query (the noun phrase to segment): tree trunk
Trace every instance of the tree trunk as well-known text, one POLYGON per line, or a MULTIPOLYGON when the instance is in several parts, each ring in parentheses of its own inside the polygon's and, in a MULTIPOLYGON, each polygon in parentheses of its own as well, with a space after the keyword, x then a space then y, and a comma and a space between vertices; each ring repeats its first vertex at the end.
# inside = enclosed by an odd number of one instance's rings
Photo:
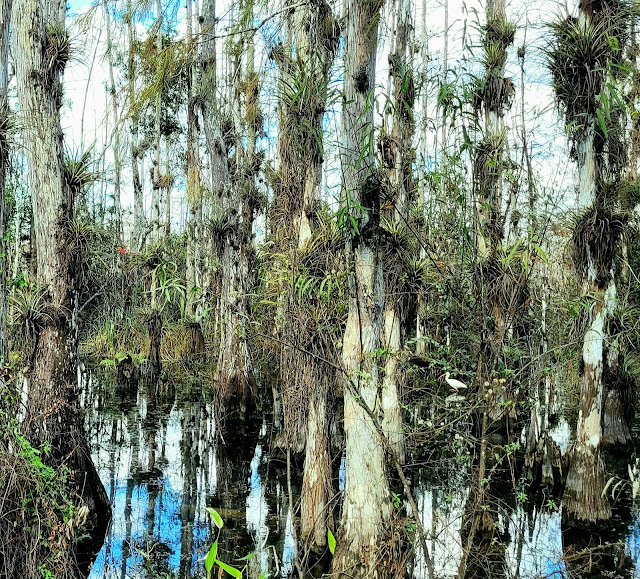
MULTIPOLYGON (((327 542, 327 530, 330 526, 329 507, 328 503, 331 491, 331 461, 329 451, 329 416, 327 404, 327 395, 329 376, 317 376, 310 396, 306 434, 306 447, 301 498, 301 539, 307 544, 316 548, 325 547, 327 542)), ((320 374, 326 369, 322 368, 315 374, 320 374)))
MULTIPOLYGON (((84 260, 73 224, 76 198, 81 192, 70 186, 65 177, 63 138, 59 112, 63 95, 61 78, 68 56, 68 36, 65 26, 66 3, 49 4, 41 0, 18 0, 15 5, 14 29, 16 74, 20 111, 27 124, 25 128, 26 154, 28 159, 33 211, 33 226, 36 250, 36 282, 45 299, 48 314, 38 326, 28 381, 28 402, 22 428, 25 435, 36 448, 45 443, 52 448, 48 458, 56 467, 65 464, 75 471, 74 483, 80 490, 82 502, 90 509, 91 517, 84 530, 91 534, 90 541, 100 544, 110 516, 109 500, 92 463, 84 432, 77 373, 78 321, 78 293, 77 282, 84 260)), ((88 546, 85 540, 68 544, 68 551, 76 550, 78 573, 86 572, 88 546)))
MULTIPOLYGON (((280 285, 275 332, 281 342, 295 346, 281 351, 281 384, 287 442, 290 448, 301 449, 306 440, 306 450, 301 501, 301 536, 306 548, 325 549, 330 516, 328 504, 330 495, 329 417, 327 375, 334 372, 318 362, 309 352, 334 350, 334 346, 308 330, 313 315, 309 310, 325 307, 320 297, 299 296, 291 281, 302 272, 300 262, 316 250, 309 242, 317 232, 313 220, 320 198, 323 161, 323 123, 327 102, 329 75, 339 37, 339 28, 329 4, 323 0, 303 5, 293 5, 285 20, 285 40, 282 50, 274 52, 273 57, 279 68, 279 85, 284 97, 278 101, 279 130, 278 143, 278 177, 275 181, 273 202, 270 208, 270 236, 283 254, 289 269, 280 285), (290 97, 294 86, 306 86, 300 102, 290 97)), ((319 275, 328 274, 327 267, 319 275)), ((328 263, 327 255, 320 262, 328 263)))
MULTIPOLYGON (((6 230, 5 186, 8 161, 9 156, 8 143, 9 116, 10 112, 7 99, 8 79, 9 26, 11 18, 12 0, 0 0, 0 367, 4 366, 8 360, 7 329, 7 294, 6 290, 7 280, 7 245, 5 240, 6 230)), ((15 234, 18 239, 20 234, 18 229, 15 234)))
POLYGON ((596 287, 592 287, 592 292, 599 297, 593 307, 591 323, 584 337, 582 356, 584 366, 581 378, 581 396, 576 433, 576 439, 570 457, 570 464, 565 487, 564 506, 567 516, 588 521, 607 519, 611 518, 611 510, 606 496, 601 496, 605 483, 605 466, 601 453, 604 394, 603 372, 604 368, 605 341, 607 322, 615 307, 616 293, 615 283, 612 279, 604 293, 596 287))
MULTIPOLYGON (((138 112, 133 112, 131 116, 130 125, 131 140, 130 151, 134 201, 134 215, 133 234, 130 244, 132 248, 138 251, 142 249, 145 221, 142 180, 140 174, 140 154, 138 141, 139 123, 138 112)), ((132 109, 136 100, 135 87, 136 66, 135 59, 135 48, 136 44, 135 31, 133 24, 134 10, 132 0, 127 0, 127 10, 126 15, 128 43, 128 61, 127 65, 128 87, 128 100, 129 108, 132 109)))
MULTIPOLYGON (((387 198, 392 200, 392 207, 385 212, 387 220, 399 227, 406 227, 409 217, 409 210, 416 194, 412 171, 415 154, 413 149, 415 89, 413 74, 413 66, 410 46, 412 26, 412 0, 398 0, 394 50, 389 56, 390 72, 390 83, 393 97, 391 129, 389 136, 382 135, 379 145, 383 152, 383 161, 386 165, 390 188, 387 198)), ((402 327, 406 327, 409 322, 403 314, 403 303, 404 293, 401 288, 402 272, 402 257, 387 249, 388 262, 385 266, 386 301, 384 315, 383 341, 386 358, 382 390, 383 428, 397 457, 404 462, 404 447, 402 417, 400 402, 400 380, 397 358, 403 346, 402 327)))
POLYGON ((187 187, 188 217, 187 232, 187 256, 186 289, 187 295, 185 313, 187 318, 193 319, 197 314, 195 303, 197 290, 201 286, 200 275, 201 260, 200 255, 200 234, 202 218, 202 189, 200 169, 199 148, 198 100, 199 94, 198 77, 199 67, 197 51, 193 41, 193 0, 187 0, 187 49, 192 59, 187 77, 187 134, 186 141, 187 187))
POLYGON ((113 120, 113 134, 114 144, 113 148, 114 160, 114 181, 113 198, 116 239, 118 243, 123 239, 122 232, 122 220, 120 188, 122 164, 120 146, 120 124, 119 119, 117 94, 114 77, 113 62, 110 14, 107 0, 103 0, 102 4, 105 20, 107 39, 106 55, 108 63, 109 75, 109 91, 111 96, 111 100, 113 120))
MULTIPOLYGON (((251 264, 253 260, 253 250, 251 246, 252 230, 257 198, 255 177, 260 165, 256 153, 256 143, 257 133, 262 123, 258 107, 259 80, 254 68, 254 49, 253 36, 247 37, 246 74, 242 76, 240 59, 236 58, 234 65, 234 93, 232 113, 235 125, 235 174, 231 186, 223 186, 218 208, 229 224, 221 233, 221 252, 222 272, 220 305, 221 337, 216 376, 221 391, 223 404, 233 396, 238 397, 241 410, 246 410, 249 392, 255 395, 255 378, 248 345, 248 322, 250 315, 249 295, 252 285, 251 264), (246 126, 246 142, 242 137, 246 126), (244 115, 240 108, 243 103, 245 108, 244 115)), ((249 4, 244 12, 249 22, 253 22, 253 9, 249 4)))
POLYGON ((378 393, 381 381, 376 354, 380 351, 384 305, 382 261, 377 241, 380 212, 380 177, 375 173, 373 143, 373 121, 376 57, 379 18, 382 3, 365 0, 347 0, 344 64, 343 138, 342 165, 343 183, 349 214, 357 223, 357 229, 347 222, 348 234, 346 252, 349 263, 349 311, 343 341, 343 362, 347 377, 354 387, 344 384, 344 425, 346 440, 346 478, 341 526, 332 571, 339 577, 382 577, 385 572, 378 559, 378 548, 386 533, 392 510, 389 487, 386 476, 384 451, 371 418, 353 396, 358 395, 375 414, 380 411, 378 393))
MULTIPOLYGON (((151 231, 151 238, 154 243, 160 239, 160 209, 162 190, 162 183, 160 165, 161 133, 161 117, 163 96, 160 88, 156 96, 154 123, 154 152, 153 165, 151 171, 152 197, 151 231)), ((156 24, 158 28, 156 38, 156 49, 159 57, 163 47, 163 18, 161 0, 156 0, 156 24)))

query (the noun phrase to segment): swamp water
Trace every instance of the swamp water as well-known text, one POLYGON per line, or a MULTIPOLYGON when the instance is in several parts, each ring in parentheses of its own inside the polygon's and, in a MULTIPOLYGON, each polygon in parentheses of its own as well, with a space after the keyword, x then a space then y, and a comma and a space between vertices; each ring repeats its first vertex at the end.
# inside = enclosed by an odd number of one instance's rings
MULTIPOLYGON (((216 432, 213 403, 198 388, 179 390, 168 388, 162 393, 142 385, 129 391, 117 388, 112 379, 98 373, 83 375, 83 401, 86 413, 86 427, 94 461, 111 501, 113 517, 108 535, 90 573, 90 579, 162 579, 206 576, 203 560, 217 533, 206 507, 214 507, 225 521, 219 539, 218 558, 238 568, 246 567, 245 577, 249 579, 288 577, 293 568, 294 543, 286 464, 281 452, 271 454, 270 447, 275 436, 269 414, 240 422, 229 419, 221 438, 216 432)), ((505 567, 495 576, 556 579, 585 576, 591 559, 576 546, 563 546, 560 509, 542 500, 537 508, 502 508, 498 516, 505 567)), ((449 480, 448 488, 417 483, 417 504, 424 527, 429 533, 428 545, 437 577, 455 577, 462 554, 461 523, 468 494, 461 480, 449 480)), ((632 510, 630 523, 612 539, 619 545, 599 548, 607 560, 601 569, 592 568, 591 577, 640 577, 640 512, 632 510)), ((417 579, 428 577, 424 559, 419 548, 412 574, 417 579)), ((290 482, 294 504, 299 498, 301 480, 295 478, 290 482)), ((598 556, 597 538, 589 544, 598 556)), ((341 474, 335 486, 344 484, 341 474)))

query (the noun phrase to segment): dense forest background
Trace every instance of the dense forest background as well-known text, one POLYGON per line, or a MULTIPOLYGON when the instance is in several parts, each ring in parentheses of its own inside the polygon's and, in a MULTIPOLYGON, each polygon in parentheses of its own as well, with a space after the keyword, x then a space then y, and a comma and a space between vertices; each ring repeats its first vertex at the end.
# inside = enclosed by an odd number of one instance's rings
MULTIPOLYGON (((566 6, 553 2, 382 0, 175 1, 106 0, 68 7, 64 0, 0 0, 0 577, 86 577, 104 542, 123 524, 128 537, 113 559, 126 562, 133 548, 129 523, 118 520, 115 455, 129 444, 142 452, 127 475, 126 509, 136 503, 133 488, 146 488, 148 534, 155 538, 158 483, 167 473, 168 413, 180 410, 182 517, 179 564, 113 572, 113 576, 265 576, 330 577, 627 577, 638 573, 635 533, 638 518, 637 395, 640 372, 640 246, 638 235, 640 128, 639 7, 635 0, 582 0, 566 6), (280 556, 264 536, 239 557, 227 523, 250 525, 223 501, 214 505, 206 490, 213 462, 224 484, 259 476, 250 455, 259 436, 277 480, 274 493, 288 504, 282 526, 290 538, 280 556), (534 569, 521 563, 525 541, 545 515, 561 521, 561 554, 534 569), (110 438, 96 434, 115 411, 110 438), (444 559, 443 545, 454 542, 456 554, 444 559), (516 537, 507 519, 522 522, 516 537), (100 457, 109 450, 111 475, 100 457)), ((173 557, 147 541, 146 561, 173 557)))

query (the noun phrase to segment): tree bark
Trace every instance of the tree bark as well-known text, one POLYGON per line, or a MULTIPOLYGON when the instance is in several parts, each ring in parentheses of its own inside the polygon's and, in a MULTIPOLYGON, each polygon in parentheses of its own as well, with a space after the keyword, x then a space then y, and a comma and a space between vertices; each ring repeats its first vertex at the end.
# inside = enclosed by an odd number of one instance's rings
POLYGON ((187 227, 187 260, 186 287, 187 295, 185 313, 187 318, 191 319, 197 316, 196 305, 196 293, 201 286, 200 275, 200 247, 201 241, 200 236, 202 217, 202 191, 199 149, 200 130, 198 121, 199 77, 198 51, 193 42, 193 0, 187 0, 187 47, 191 60, 187 77, 187 141, 186 146, 188 222, 187 227))
MULTIPOLYGON (((154 152, 153 165, 151 171, 152 197, 151 228, 151 238, 154 243, 160 240, 160 208, 162 191, 160 163, 161 135, 161 118, 163 98, 163 92, 160 88, 156 96, 154 122, 154 152)), ((159 58, 163 48, 163 17, 161 0, 156 0, 156 24, 157 28, 156 37, 156 50, 159 58)))
MULTIPOLYGON (((378 392, 381 382, 376 354, 380 351, 384 305, 382 263, 377 238, 380 213, 380 183, 374 167, 373 122, 376 53, 378 40, 378 26, 382 3, 365 0, 346 0, 346 11, 344 95, 342 117, 343 144, 342 159, 343 186, 349 214, 357 223, 357 230, 347 222, 348 234, 346 252, 349 263, 349 311, 343 341, 343 364, 348 377, 354 384, 358 394, 374 413, 380 411, 378 392)), ((384 452, 371 419, 354 397, 351 389, 344 387, 344 426, 346 438, 346 478, 341 526, 332 571, 339 577, 382 577, 385 571, 378 561, 378 548, 387 530, 392 510, 389 487, 386 475, 384 452)))
MULTIPOLYGON (((409 209, 415 197, 415 187, 412 168, 415 157, 413 147, 415 90, 412 59, 410 49, 413 11, 411 0, 399 0, 394 50, 389 55, 391 89, 393 101, 390 136, 383 135, 380 145, 383 151, 383 162, 385 159, 390 189, 386 199, 391 201, 392 207, 384 212, 388 222, 404 228, 409 218, 409 209)), ((404 295, 400 288, 402 276, 399 267, 401 257, 387 250, 388 262, 385 273, 386 299, 384 314, 383 341, 386 357, 381 399, 383 414, 382 426, 399 461, 404 462, 404 442, 400 394, 400 377, 397 358, 403 346, 402 328, 408 325, 402 302, 404 295)))
MULTIPOLYGON (((6 289, 7 281, 7 245, 5 240, 7 220, 5 201, 6 176, 8 167, 9 151, 8 143, 9 117, 10 113, 7 96, 9 73, 8 63, 9 41, 9 26, 11 18, 12 0, 0 0, 0 367, 4 366, 8 360, 7 317, 7 293, 6 289)), ((18 230, 15 237, 19 237, 18 230)))
MULTIPOLYGON (((16 74, 20 111, 25 123, 24 131, 32 197, 33 223, 36 251, 36 282, 45 299, 45 316, 36 333, 28 384, 28 402, 22 428, 25 435, 35 447, 50 445, 49 460, 56 466, 66 465, 75 471, 74 482, 91 515, 87 528, 93 541, 101 543, 110 515, 109 500, 92 463, 83 427, 83 418, 79 403, 79 386, 77 377, 78 319, 78 275, 84 266, 83 257, 73 224, 76 200, 80 192, 69 184, 65 176, 63 138, 59 110, 62 103, 62 76, 68 56, 68 36, 65 27, 66 2, 50 3, 41 0, 18 0, 15 5, 14 34, 16 46, 16 74)), ((87 545, 84 540, 68 545, 70 565, 72 560, 71 552, 74 547, 78 555, 77 574, 85 573, 87 545)))
MULTIPOLYGON (((139 252, 142 248, 145 225, 145 216, 143 198, 143 188, 140 173, 140 154, 138 141, 139 125, 138 113, 134 111, 131 116, 130 125, 131 142, 130 147, 130 159, 132 174, 134 201, 134 215, 133 234, 129 245, 139 252)), ((128 59, 127 64, 128 86, 128 100, 129 108, 133 109, 136 98, 135 89, 136 64, 135 57, 136 44, 135 31, 133 24, 134 9, 132 0, 127 0, 127 10, 126 15, 128 43, 128 59)))
POLYGON ((327 530, 331 516, 329 511, 330 481, 328 379, 334 373, 319 362, 308 352, 332 350, 333 344, 327 345, 325 338, 307 330, 314 310, 325 307, 320 297, 300 296, 291 281, 302 272, 301 261, 315 251, 310 242, 317 233, 313 218, 319 204, 324 157, 323 138, 323 122, 327 103, 329 76, 339 37, 339 26, 328 3, 323 0, 318 0, 302 5, 292 4, 285 18, 285 43, 272 56, 279 68, 279 86, 283 97, 279 99, 278 176, 274 183, 274 197, 270 209, 270 235, 282 254, 289 270, 280 285, 275 331, 282 342, 300 347, 285 347, 281 353, 281 383, 287 444, 294 449, 301 449, 306 440, 306 449, 301 500, 301 536, 306 548, 322 549, 326 546, 327 530), (292 94, 294 87, 305 87, 301 94, 292 94))
POLYGON ((113 49, 111 33, 111 22, 109 8, 107 0, 103 0, 102 6, 105 19, 105 23, 107 40, 106 54, 108 63, 109 75, 109 92, 111 96, 111 103, 113 119, 113 139, 114 145, 113 149, 114 159, 114 185, 113 194, 114 216, 116 239, 118 243, 123 239, 122 234, 122 218, 120 189, 122 166, 120 143, 120 128, 117 93, 114 76, 113 63, 113 49))
POLYGON ((567 477, 563 504, 568 516, 588 521, 604 520, 611 518, 611 509, 606 496, 601 496, 605 483, 605 466, 601 451, 603 432, 604 388, 603 376, 607 320, 612 314, 615 307, 616 295, 615 281, 612 279, 603 293, 596 287, 592 287, 593 295, 599 296, 593 307, 591 323, 584 337, 582 356, 584 366, 581 378, 581 395, 575 441, 570 456, 570 465, 567 477))
MULTIPOLYGON (((605 468, 602 452, 605 393, 604 373, 609 320, 613 314, 616 304, 616 293, 614 252, 603 254, 610 257, 610 263, 604 263, 599 244, 586 243, 574 234, 574 256, 585 258, 575 263, 578 274, 583 283, 582 294, 587 300, 590 295, 593 299, 588 329, 584 335, 582 353, 581 394, 575 441, 570 453, 570 460, 565 489, 563 516, 568 520, 580 520, 591 522, 610 519, 611 508, 606 497, 601 494, 605 484, 605 468)), ((577 153, 578 175, 578 205, 584 212, 580 223, 575 227, 589 227, 588 220, 592 214, 597 220, 599 212, 613 201, 606 198, 606 191, 601 186, 604 179, 602 172, 603 160, 597 160, 596 126, 598 122, 594 116, 586 121, 587 125, 576 139, 575 148, 577 153)), ((591 18, 596 18, 589 8, 580 3, 580 18, 586 26, 595 25, 591 18)), ((615 243, 615 238, 601 240, 601 243, 615 243)))
MULTIPOLYGON (((234 178, 230 186, 222 184, 222 196, 218 198, 218 211, 230 225, 220 232, 222 273, 220 305, 221 337, 216 376, 221 392, 223 404, 233 396, 238 398, 241 410, 245 411, 250 393, 255 396, 255 378, 249 350, 248 334, 250 311, 249 295, 252 285, 251 264, 253 260, 253 250, 251 246, 252 230, 257 198, 255 177, 260 165, 256 151, 256 138, 262 123, 258 107, 259 79, 254 67, 254 39, 250 35, 247 39, 246 74, 242 75, 240 58, 236 58, 234 65, 234 93, 232 114, 235 126, 235 159, 234 178), (242 137, 246 128, 246 142, 242 137), (244 104, 244 112, 239 108, 244 104)), ((253 23, 253 9, 250 4, 245 7, 248 21, 253 23)))

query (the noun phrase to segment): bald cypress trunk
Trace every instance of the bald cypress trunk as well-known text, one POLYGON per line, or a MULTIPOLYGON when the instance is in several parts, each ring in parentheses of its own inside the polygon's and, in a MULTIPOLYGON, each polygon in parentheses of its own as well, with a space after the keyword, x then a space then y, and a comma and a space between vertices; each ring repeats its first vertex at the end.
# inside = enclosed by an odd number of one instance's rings
POLYGON ((318 362, 310 352, 335 351, 335 347, 324 333, 309 331, 314 313, 328 310, 327 305, 319 296, 301 295, 291 281, 306 273, 304 262, 313 263, 314 275, 327 276, 326 265, 334 259, 331 248, 321 243, 312 243, 318 234, 318 213, 321 209, 320 192, 324 154, 323 122, 327 105, 329 76, 339 37, 339 27, 328 2, 319 0, 298 7, 294 2, 286 20, 286 40, 282 49, 272 55, 279 68, 279 83, 282 96, 279 100, 278 170, 274 185, 274 197, 270 209, 272 238, 283 253, 289 270, 279 287, 277 336, 283 343, 295 345, 281 350, 281 380, 286 434, 288 444, 295 449, 306 445, 301 502, 301 536, 306 548, 325 549, 330 519, 331 469, 329 451, 329 386, 335 375, 334 370, 318 362), (323 254, 320 260, 313 259, 319 253, 323 254))
MULTIPOLYGON (((393 99, 391 128, 389 136, 383 135, 380 146, 383 150, 390 188, 388 198, 393 201, 393 206, 385 212, 385 219, 395 227, 405 228, 409 218, 409 209, 415 197, 415 186, 412 172, 415 155, 413 147, 415 90, 412 57, 410 47, 412 28, 412 0, 398 0, 394 50, 389 56, 391 82, 393 99)), ((404 344, 403 332, 408 325, 405 294, 402 290, 402 257, 389 248, 385 265, 385 292, 386 298, 383 327, 383 344, 386 351, 386 357, 381 400, 383 411, 382 428, 387 435, 392 448, 400 461, 404 462, 404 441, 400 397, 401 378, 397 358, 404 344)))
MULTIPOLYGON (((66 2, 50 3, 41 0, 18 0, 15 5, 14 29, 16 74, 20 110, 25 120, 25 149, 28 160, 33 212, 33 228, 36 250, 36 283, 43 296, 48 315, 37 326, 32 361, 28 378, 28 400, 22 431, 35 448, 45 444, 52 449, 47 459, 55 466, 65 464, 75 472, 74 484, 91 514, 87 529, 100 542, 99 534, 105 530, 110 512, 108 498, 92 463, 83 428, 83 417, 80 409, 77 373, 78 353, 78 277, 84 265, 84 259, 74 226, 75 206, 80 191, 68 178, 64 161, 63 138, 59 112, 63 93, 61 78, 68 58, 69 39, 65 26, 66 2)), ((85 541, 67 544, 71 564, 71 552, 74 547, 82 554, 78 560, 78 567, 86 565, 85 541)))
POLYGON ((341 525, 332 570, 339 577, 382 577, 386 573, 378 560, 378 547, 387 530, 392 509, 383 448, 372 420, 355 397, 359 397, 374 413, 380 412, 378 391, 382 380, 376 354, 381 348, 384 303, 382 263, 377 238, 380 215, 380 178, 376 171, 373 147, 373 122, 376 52, 378 40, 378 27, 382 3, 365 0, 346 0, 344 98, 342 116, 343 148, 341 157, 344 195, 348 213, 346 254, 349 268, 349 311, 343 341, 343 364, 346 372, 344 392, 344 425, 346 440, 346 478, 341 525), (352 217, 358 229, 350 223, 352 217))
POLYGON ((194 43, 193 30, 194 17, 192 0, 187 0, 187 47, 191 60, 187 77, 187 149, 186 153, 188 218, 187 227, 187 261, 186 284, 187 297, 186 304, 186 317, 192 318, 198 314, 195 307, 196 293, 201 286, 200 275, 200 258, 202 211, 202 189, 199 148, 200 130, 198 120, 200 96, 199 91, 199 66, 198 49, 194 43))
POLYGON ((115 83, 113 64, 113 52, 114 48, 112 43, 110 10, 106 0, 103 0, 102 4, 106 30, 107 41, 106 52, 109 74, 109 91, 111 98, 111 102, 113 129, 114 176, 113 189, 114 227, 116 235, 116 241, 121 242, 123 238, 122 231, 121 193, 120 189, 122 166, 120 143, 120 125, 118 109, 118 96, 115 83))
MULTIPOLYGON (((255 396, 255 377, 249 349, 248 336, 250 311, 249 294, 253 283, 252 266, 254 251, 252 245, 252 229, 255 212, 259 205, 259 195, 255 180, 261 163, 256 147, 257 135, 262 126, 262 122, 258 99, 259 89, 259 77, 254 66, 255 50, 253 36, 247 37, 246 68, 242 68, 242 50, 234 61, 232 112, 235 129, 235 157, 231 184, 220 183, 216 210, 227 225, 220 232, 221 286, 220 309, 221 335, 216 377, 224 401, 233 396, 238 398, 241 410, 245 409, 250 394, 255 396)), ((253 10, 251 0, 243 5, 243 14, 248 20, 241 25, 251 25, 253 21, 253 10)))
MULTIPOLYGON (((132 237, 130 241, 131 247, 141 251, 143 242, 145 223, 142 180, 140 174, 140 163, 141 153, 138 142, 139 128, 139 117, 137 112, 133 111, 130 120, 130 160, 132 175, 133 194, 134 198, 133 227, 132 237)), ((128 48, 127 63, 127 75, 128 79, 127 90, 128 107, 132 110, 136 101, 135 85, 136 69, 135 54, 136 46, 135 29, 133 25, 134 9, 132 0, 127 0, 127 10, 126 15, 128 48)))
MULTIPOLYGON (((596 296, 588 328, 583 338, 582 357, 583 366, 580 381, 580 401, 575 443, 570 454, 570 464, 565 487, 564 505, 566 517, 593 521, 611 518, 611 509, 607 499, 602 493, 605 483, 605 467, 601 449, 603 435, 604 385, 603 377, 607 320, 611 315, 615 306, 616 288, 613 278, 606 285, 606 291, 597 284, 598 273, 594 266, 593 249, 588 244, 575 248, 579 253, 584 255, 584 263, 590 264, 584 270, 581 263, 575 263, 583 280, 583 294, 596 296)), ((596 160, 594 127, 589 127, 581 136, 576 144, 578 171, 578 206, 585 211, 596 208, 598 174, 596 160)), ((582 17, 586 23, 590 19, 583 13, 582 17)), ((614 266, 612 261, 609 265, 609 274, 614 266)))
MULTIPOLYGON (((154 150, 153 165, 151 171, 152 199, 151 200, 151 240, 155 242, 159 241, 161 229, 160 225, 162 186, 162 178, 160 164, 161 134, 161 117, 163 102, 163 92, 161 89, 157 91, 155 102, 154 123, 154 139, 153 144, 154 150)), ((159 58, 163 48, 163 16, 161 0, 156 0, 156 50, 159 58)))
POLYGON ((6 290, 7 250, 5 238, 7 223, 5 201, 6 177, 8 166, 9 153, 8 144, 9 116, 10 112, 7 100, 8 80, 9 27, 11 16, 12 0, 0 0, 0 367, 6 363, 8 354, 7 337, 7 299, 6 290))
MULTIPOLYGON (((597 103, 611 98, 609 94, 620 81, 612 70, 624 62, 626 44, 629 39, 629 27, 638 17, 632 6, 621 3, 603 3, 579 2, 579 19, 569 19, 554 25, 555 44, 550 63, 558 100, 564 108, 567 125, 571 126, 579 119, 580 125, 571 133, 574 156, 578 166, 578 202, 581 212, 573 232, 573 259, 583 299, 589 303, 580 364, 580 399, 575 441, 570 452, 570 463, 566 482, 563 514, 568 521, 580 520, 592 523, 611 517, 611 508, 603 492, 606 477, 602 446, 605 436, 605 403, 609 402, 609 410, 613 411, 621 403, 607 396, 607 374, 612 379, 617 371, 617 337, 608 335, 617 300, 616 261, 628 216, 620 205, 617 191, 621 183, 627 151, 625 140, 616 140, 616 133, 625 135, 626 113, 605 118, 597 103), (581 53, 570 50, 577 43, 576 37, 592 38, 596 32, 604 50, 598 53, 597 64, 585 63, 581 53), (617 38, 617 46, 611 46, 607 40, 613 33, 617 38)), ((616 432, 615 423, 609 420, 609 435, 615 440, 622 432, 616 432)))

